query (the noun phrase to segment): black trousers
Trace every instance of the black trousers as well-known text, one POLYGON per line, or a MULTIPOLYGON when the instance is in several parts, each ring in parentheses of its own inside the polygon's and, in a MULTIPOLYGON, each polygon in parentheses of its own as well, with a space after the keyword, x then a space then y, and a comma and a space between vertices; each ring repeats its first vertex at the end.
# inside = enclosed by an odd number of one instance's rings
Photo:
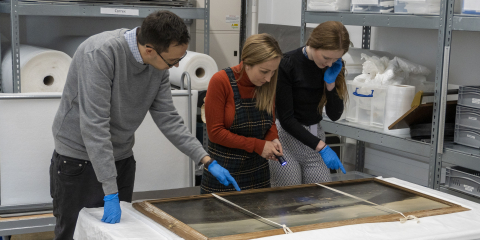
MULTIPOLYGON (((55 235, 55 240, 72 240, 78 215, 82 208, 95 208, 104 206, 103 198, 105 195, 102 188, 102 184, 98 181, 91 162, 83 160, 68 157, 61 155, 54 151, 51 162, 50 169, 50 192, 53 199, 53 213, 56 218, 55 235)), ((116 161, 117 177, 117 182, 120 201, 132 202, 136 166, 136 162, 133 156, 123 160, 116 161)))

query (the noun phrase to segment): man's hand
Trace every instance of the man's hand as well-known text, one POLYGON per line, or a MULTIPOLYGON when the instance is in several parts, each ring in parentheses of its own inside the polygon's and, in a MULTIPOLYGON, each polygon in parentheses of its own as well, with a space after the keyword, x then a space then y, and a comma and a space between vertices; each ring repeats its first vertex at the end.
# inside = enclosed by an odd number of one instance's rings
POLYGON ((114 224, 120 222, 121 214, 120 204, 119 202, 118 193, 107 195, 104 198, 104 203, 105 201, 104 208, 104 214, 102 219, 100 220, 103 222, 114 224))

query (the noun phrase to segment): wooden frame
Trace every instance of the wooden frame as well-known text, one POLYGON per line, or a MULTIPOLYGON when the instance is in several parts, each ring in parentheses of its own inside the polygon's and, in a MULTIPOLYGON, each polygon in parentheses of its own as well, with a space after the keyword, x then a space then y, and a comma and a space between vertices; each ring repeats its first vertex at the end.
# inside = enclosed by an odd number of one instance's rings
MULTIPOLYGON (((208 237, 186 224, 156 207, 154 204, 198 199, 215 198, 210 194, 204 194, 194 196, 145 201, 133 204, 133 207, 158 223, 180 236, 188 240, 204 239, 205 240, 234 240, 249 239, 284 234, 283 228, 271 230, 262 231, 215 237, 208 237)), ((426 210, 408 212, 404 212, 405 216, 410 215, 414 215, 419 218, 424 217, 465 211, 470 210, 459 205, 418 192, 393 184, 374 178, 353 180, 323 183, 321 184, 333 187, 344 184, 359 183, 367 183, 372 182, 410 193, 433 201, 437 203, 447 205, 448 207, 426 210)), ((383 215, 329 222, 318 223, 306 225, 290 227, 293 232, 297 232, 348 225, 366 223, 388 222, 399 221, 400 214, 383 215)), ((268 192, 293 190, 301 188, 322 188, 314 184, 306 184, 302 185, 284 187, 247 190, 239 192, 234 192, 218 193, 217 195, 224 197, 247 194, 268 192)))

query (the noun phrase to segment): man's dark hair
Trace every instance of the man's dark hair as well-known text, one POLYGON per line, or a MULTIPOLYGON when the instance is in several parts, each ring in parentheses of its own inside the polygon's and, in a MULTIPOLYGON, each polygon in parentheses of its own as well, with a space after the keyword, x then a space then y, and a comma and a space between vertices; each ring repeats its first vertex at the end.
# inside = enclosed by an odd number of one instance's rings
POLYGON ((187 27, 184 22, 180 17, 173 13, 168 11, 158 11, 148 15, 144 20, 138 33, 137 40, 141 45, 149 44, 153 45, 153 47, 160 55, 160 53, 168 51, 169 46, 173 43, 179 45, 188 44, 190 39, 187 27))

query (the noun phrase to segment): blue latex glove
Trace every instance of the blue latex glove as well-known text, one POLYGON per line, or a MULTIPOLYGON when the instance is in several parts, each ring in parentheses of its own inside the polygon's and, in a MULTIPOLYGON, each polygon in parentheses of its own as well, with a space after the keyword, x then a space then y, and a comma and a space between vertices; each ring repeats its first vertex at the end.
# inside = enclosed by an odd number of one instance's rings
POLYGON ((346 173, 346 172, 343 166, 335 152, 328 146, 326 146, 319 152, 325 163, 328 168, 336 170, 340 168, 345 175, 346 173))
POLYGON ((240 189, 234 178, 230 175, 229 171, 224 168, 218 164, 216 160, 212 160, 214 161, 208 166, 208 171, 213 175, 214 175, 219 182, 228 187, 231 183, 237 191, 240 191, 240 189))
POLYGON ((120 204, 119 202, 118 193, 114 194, 111 194, 104 197, 104 214, 102 219, 100 220, 103 222, 114 224, 120 222, 121 214, 120 204))
POLYGON ((324 77, 324 81, 329 84, 335 82, 336 79, 341 70, 343 65, 342 60, 342 58, 340 58, 335 62, 333 63, 331 67, 328 68, 325 72, 324 77))

